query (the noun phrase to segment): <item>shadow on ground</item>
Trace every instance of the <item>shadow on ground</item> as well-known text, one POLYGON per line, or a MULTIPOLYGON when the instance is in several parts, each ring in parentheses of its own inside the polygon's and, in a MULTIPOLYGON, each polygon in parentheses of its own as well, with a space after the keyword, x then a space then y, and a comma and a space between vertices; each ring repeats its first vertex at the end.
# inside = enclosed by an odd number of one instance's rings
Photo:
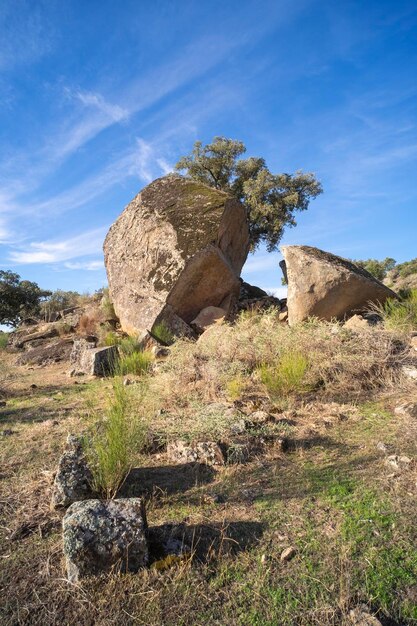
POLYGON ((166 466, 132 468, 118 494, 118 497, 131 497, 167 495, 187 491, 199 485, 208 483, 213 481, 216 475, 216 471, 210 466, 200 463, 188 463, 176 465, 166 466))
POLYGON ((227 554, 235 555, 242 551, 247 550, 259 541, 264 531, 264 525, 259 522, 251 521, 230 522, 226 521, 224 523, 188 525, 183 523, 179 524, 165 524, 148 528, 148 537, 151 562, 157 561, 174 552, 192 555, 196 559, 201 562, 206 562, 212 559, 216 559, 227 554))

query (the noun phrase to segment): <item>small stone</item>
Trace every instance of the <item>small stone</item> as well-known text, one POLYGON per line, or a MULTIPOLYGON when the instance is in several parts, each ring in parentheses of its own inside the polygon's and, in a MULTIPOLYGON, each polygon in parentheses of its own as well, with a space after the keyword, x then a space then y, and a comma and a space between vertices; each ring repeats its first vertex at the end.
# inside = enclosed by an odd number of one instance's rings
POLYGON ((386 444, 382 442, 378 442, 376 446, 376 448, 380 451, 387 454, 388 448, 386 444))
POLYGON ((77 582, 85 576, 96 575, 108 572, 135 572, 148 564, 148 547, 145 533, 147 528, 145 509, 141 498, 127 498, 103 502, 99 500, 87 500, 83 502, 75 502, 68 510, 63 520, 63 544, 68 580, 72 582, 77 582))
POLYGON ((5 407, 7 403, 5 402, 7 401, 2 401, 4 400, 0 401, 0 407, 5 407))
POLYGON ((39 387, 35 384, 31 384, 30 387, 30 389, 36 389, 39 387))
POLYGON ((413 336, 410 341, 411 345, 412 348, 417 351, 417 336, 413 336))
POLYGON ((410 403, 405 403, 394 408, 394 414, 398 415, 411 417, 413 418, 417 418, 417 403, 408 402, 410 403))
POLYGON ((403 366, 402 370, 404 375, 409 379, 412 380, 416 380, 417 382, 417 368, 415 367, 407 366, 403 366))
POLYGON ((133 383, 133 381, 129 378, 125 378, 123 381, 123 385, 126 386, 132 385, 133 383))
POLYGON ((245 419, 241 419, 231 424, 230 429, 231 434, 236 435, 240 435, 244 433, 246 429, 245 419))
POLYGON ((1 435, 5 437, 7 436, 11 436, 11 435, 15 434, 16 431, 14 431, 11 429, 5 429, 1 431, 1 435))
POLYGON ((407 469, 411 463, 412 461, 410 458, 404 455, 399 456, 394 454, 387 457, 386 462, 389 465, 399 470, 402 469, 407 469))
POLYGON ((205 463, 211 465, 224 465, 224 457, 220 447, 217 443, 209 441, 207 442, 200 442, 189 444, 183 440, 175 440, 167 444, 167 455, 169 460, 178 463, 192 463, 196 462, 205 463))
POLYGON ((370 613, 369 608, 365 605, 361 605, 349 611, 349 616, 353 625, 356 626, 382 626, 380 621, 370 613))
POLYGON ((251 422, 258 424, 261 424, 266 422, 270 420, 270 416, 267 412, 262 410, 259 410, 252 413, 251 413, 249 417, 251 422))
POLYGON ((290 546, 282 551, 280 558, 281 563, 282 562, 287 562, 289 561, 296 555, 297 551, 295 547, 294 546, 290 546))
POLYGON ((151 352, 155 359, 165 359, 169 356, 170 352, 170 351, 169 347, 165 346, 157 345, 159 346, 153 346, 151 350, 151 352))

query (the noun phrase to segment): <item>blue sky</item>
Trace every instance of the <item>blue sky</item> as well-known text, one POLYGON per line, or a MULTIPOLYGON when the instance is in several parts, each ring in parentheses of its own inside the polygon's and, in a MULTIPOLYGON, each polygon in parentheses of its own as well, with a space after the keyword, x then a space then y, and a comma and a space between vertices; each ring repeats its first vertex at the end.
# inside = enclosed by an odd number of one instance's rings
MULTIPOLYGON (((13 270, 44 287, 92 291, 106 283, 101 248, 108 227, 136 193, 151 180, 169 171, 180 156, 189 152, 196 138, 208 143, 216 134, 244 140, 250 155, 263 156, 273 172, 314 171, 326 190, 299 218, 297 227, 286 232, 282 244, 310 244, 350 258, 389 257, 402 261, 417 257, 417 6, 415 1, 283 0, 266 1, 111 0, 1 0, 0 11, 0 268, 13 270)), ((245 264, 244 279, 270 290, 281 287, 280 256, 260 250, 245 264)))

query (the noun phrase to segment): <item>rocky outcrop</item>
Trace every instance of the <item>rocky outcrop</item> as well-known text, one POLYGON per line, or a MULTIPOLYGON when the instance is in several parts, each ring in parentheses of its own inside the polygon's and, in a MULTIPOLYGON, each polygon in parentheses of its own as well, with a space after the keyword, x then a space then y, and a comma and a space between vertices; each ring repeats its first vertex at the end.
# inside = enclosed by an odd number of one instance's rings
POLYGON ((168 443, 167 450, 167 454, 168 460, 177 463, 205 463, 209 465, 224 465, 224 458, 223 453, 219 445, 215 442, 208 441, 206 442, 198 442, 190 444, 183 440, 176 440, 168 443))
POLYGON ((143 501, 139 498, 127 498, 105 502, 98 500, 88 500, 72 504, 68 510, 63 520, 63 545, 68 579, 72 582, 77 582, 85 576, 96 575, 107 572, 135 572, 148 564, 148 548, 146 536, 147 523, 143 501))
POLYGON ((327 252, 308 246, 283 246, 281 249, 285 259, 288 279, 288 295, 287 299, 289 323, 294 324, 314 316, 324 320, 343 319, 353 314, 362 312, 369 308, 370 303, 383 303, 389 298, 397 298, 396 294, 376 279, 368 272, 347 260, 327 252))
MULTIPOLYGON (((169 175, 153 182, 134 198, 110 229, 104 244, 105 261, 112 301, 124 331, 141 336, 157 323, 164 321, 168 326, 175 315, 188 325, 204 307, 231 305, 233 299, 238 299, 240 287, 239 275, 248 253, 249 238, 246 211, 242 204, 225 193, 178 175, 169 175)), ((177 334, 181 324, 177 323, 173 331, 177 334)))

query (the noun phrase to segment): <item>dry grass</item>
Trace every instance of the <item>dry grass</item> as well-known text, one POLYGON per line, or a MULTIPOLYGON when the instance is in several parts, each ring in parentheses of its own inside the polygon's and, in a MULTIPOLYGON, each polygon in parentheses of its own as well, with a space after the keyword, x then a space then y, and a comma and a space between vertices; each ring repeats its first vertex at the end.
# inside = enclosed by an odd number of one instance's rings
POLYGON ((236 418, 225 411, 232 406, 240 416, 262 406, 272 413, 271 420, 255 435, 264 441, 263 452, 244 465, 215 468, 170 464, 163 449, 143 456, 133 451, 135 470, 124 486, 127 495, 145 496, 152 538, 170 523, 191 547, 193 556, 162 572, 154 568, 129 576, 105 576, 75 585, 66 582, 61 547, 60 515, 49 511, 50 485, 67 432, 84 432, 89 404, 103 413, 111 381, 95 381, 74 385, 60 366, 34 370, 12 367, 8 405, 0 410, 1 425, 16 432, 0 441, 1 465, 0 584, 4 591, 0 599, 0 622, 6 626, 104 625, 190 626, 226 624, 232 626, 348 626, 350 608, 365 602, 383 623, 410 626, 417 623, 417 570, 415 512, 416 461, 405 471, 394 471, 376 445, 382 441, 391 453, 417 458, 415 419, 394 415, 393 408, 405 400, 417 403, 417 388, 408 386, 401 378, 401 365, 407 358, 403 345, 394 334, 378 330, 357 334, 329 324, 314 323, 292 329, 279 326, 272 314, 244 316, 235 327, 216 328, 197 344, 181 341, 174 345, 167 361, 129 387, 129 410, 149 420, 162 435, 222 438, 236 418), (275 407, 259 374, 261 364, 276 368, 292 349, 309 361, 303 377, 315 391, 290 390, 286 409, 275 407), (285 452, 274 446, 271 431, 286 428, 294 444, 285 452), (294 560, 282 564, 280 552, 291 544, 298 550, 294 560))

